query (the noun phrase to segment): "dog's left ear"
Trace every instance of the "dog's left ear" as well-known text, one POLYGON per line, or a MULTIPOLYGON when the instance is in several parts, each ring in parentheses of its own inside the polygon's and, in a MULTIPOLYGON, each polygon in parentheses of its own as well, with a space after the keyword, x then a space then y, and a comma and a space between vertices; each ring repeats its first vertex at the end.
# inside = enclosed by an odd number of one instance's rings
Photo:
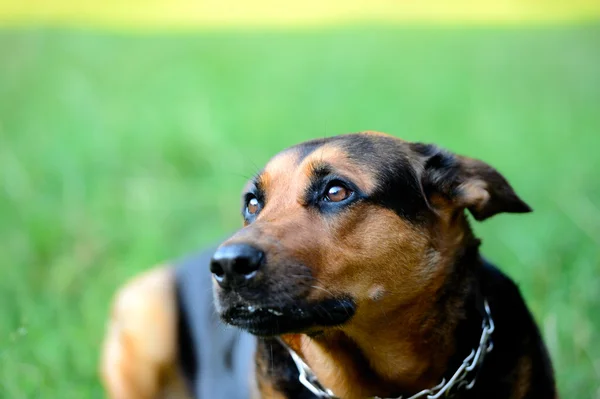
POLYGON ((433 206, 441 200, 446 204, 460 210, 467 208, 477 221, 481 221, 502 212, 515 213, 524 213, 533 211, 524 201, 519 198, 505 178, 491 166, 481 161, 458 155, 453 154, 434 145, 415 143, 410 146, 419 159, 421 180, 424 193, 428 200, 433 206))

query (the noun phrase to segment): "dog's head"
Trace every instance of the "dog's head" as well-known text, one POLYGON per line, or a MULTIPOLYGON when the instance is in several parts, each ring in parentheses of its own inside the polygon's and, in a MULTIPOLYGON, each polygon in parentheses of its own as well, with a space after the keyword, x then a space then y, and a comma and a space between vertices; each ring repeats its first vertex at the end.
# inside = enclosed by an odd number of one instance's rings
POLYGON ((531 209, 519 199, 505 179, 494 169, 483 162, 455 155, 431 145, 407 142, 379 133, 361 133, 311 141, 290 148, 276 155, 257 176, 248 183, 244 191, 242 211, 244 227, 219 247, 211 262, 217 310, 224 321, 258 335, 274 335, 294 332, 315 333, 331 328, 344 328, 353 324, 371 322, 374 314, 392 312, 439 289, 447 273, 444 260, 455 256, 470 231, 464 213, 467 208, 478 221, 502 212, 527 212, 531 209))

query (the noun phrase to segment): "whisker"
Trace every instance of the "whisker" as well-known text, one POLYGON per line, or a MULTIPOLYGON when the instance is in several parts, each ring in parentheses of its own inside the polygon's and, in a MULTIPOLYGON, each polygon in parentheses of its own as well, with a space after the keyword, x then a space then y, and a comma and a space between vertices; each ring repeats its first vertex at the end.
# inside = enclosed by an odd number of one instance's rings
POLYGON ((274 369, 274 364, 273 349, 273 345, 270 341, 269 343, 270 349, 271 370, 273 373, 274 369))
POLYGON ((312 285, 309 287, 316 289, 321 290, 331 295, 331 296, 335 296, 335 294, 329 290, 326 289, 322 287, 314 285, 312 285))
POLYGON ((331 314, 325 307, 319 304, 315 307, 318 309, 320 308, 321 309, 326 313, 330 320, 332 320, 334 319, 331 314))

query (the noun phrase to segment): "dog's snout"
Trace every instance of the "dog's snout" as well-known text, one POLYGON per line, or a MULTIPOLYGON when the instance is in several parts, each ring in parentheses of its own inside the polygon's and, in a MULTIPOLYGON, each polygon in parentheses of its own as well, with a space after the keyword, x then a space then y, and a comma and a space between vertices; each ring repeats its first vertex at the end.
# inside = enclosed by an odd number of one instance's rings
POLYGON ((219 248, 214 254, 210 264, 210 270, 213 275, 220 286, 224 288, 243 285, 253 278, 257 273, 265 258, 264 252, 248 244, 231 244, 219 248))

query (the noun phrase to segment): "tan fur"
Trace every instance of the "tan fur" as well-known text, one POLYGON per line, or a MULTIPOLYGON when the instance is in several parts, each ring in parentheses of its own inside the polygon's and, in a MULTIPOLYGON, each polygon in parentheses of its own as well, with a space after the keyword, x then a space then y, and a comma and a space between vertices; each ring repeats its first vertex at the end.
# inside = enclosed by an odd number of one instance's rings
POLYGON ((359 133, 361 134, 373 136, 377 136, 389 138, 393 138, 396 140, 403 141, 405 141, 401 139, 391 135, 387 133, 376 131, 364 131, 359 133))
POLYGON ((479 211, 487 204, 490 199, 490 195, 487 189, 487 183, 481 180, 476 179, 463 183, 458 189, 461 193, 459 206, 466 207, 473 207, 479 211))
MULTIPOLYGON (((353 163, 345 152, 335 145, 331 144, 325 144, 308 157, 303 160, 301 164, 297 167, 299 172, 295 173, 308 176, 312 170, 320 164, 324 162, 334 165, 347 176, 351 177, 353 181, 367 191, 372 191, 375 187, 376 181, 371 173, 362 169, 353 163)), ((272 168, 279 173, 289 173, 289 170, 272 168)), ((307 179, 296 181, 301 184, 306 182, 307 179)), ((271 171, 270 163, 268 167, 271 171)))
POLYGON ((177 364, 176 339, 176 313, 173 270, 168 265, 154 268, 135 278, 120 289, 113 301, 111 317, 107 329, 101 362, 101 376, 109 398, 114 399, 182 399, 191 397, 186 391, 177 364))

